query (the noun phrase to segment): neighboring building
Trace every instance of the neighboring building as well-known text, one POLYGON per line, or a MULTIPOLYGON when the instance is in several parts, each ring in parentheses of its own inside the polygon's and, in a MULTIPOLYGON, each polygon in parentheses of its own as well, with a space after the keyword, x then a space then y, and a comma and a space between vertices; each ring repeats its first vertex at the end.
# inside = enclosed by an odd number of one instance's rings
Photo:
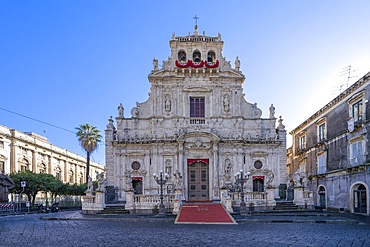
POLYGON ((295 185, 300 184, 307 190, 312 191, 315 205, 330 209, 360 213, 370 214, 369 192, 370 178, 370 145, 368 132, 370 131, 370 108, 369 104, 370 96, 370 71, 346 90, 289 133, 293 137, 292 148, 288 149, 288 170, 295 185))
MULTIPOLYGON (((21 171, 29 170, 35 173, 44 173, 51 174, 60 180, 65 183, 78 184, 85 183, 84 179, 86 170, 86 158, 59 147, 55 146, 48 142, 47 138, 33 133, 25 133, 0 125, 0 173, 3 172, 7 174, 13 173, 21 171)), ((105 171, 105 167, 99 163, 91 162, 90 167, 90 174, 97 174, 105 171)), ((92 177, 96 180, 95 176, 92 177)))
POLYGON ((148 100, 137 104, 131 111, 131 117, 125 117, 122 105, 118 106, 118 118, 110 119, 105 132, 106 154, 106 182, 107 194, 113 201, 107 199, 107 203, 126 203, 126 208, 133 212, 153 211, 159 204, 159 187, 152 174, 162 171, 169 175, 164 191, 167 209, 171 208, 176 189, 181 195, 181 200, 190 201, 223 201, 231 198, 233 207, 237 208, 240 202, 235 182, 234 174, 242 169, 250 174, 244 188, 247 206, 256 210, 272 208, 276 204, 275 199, 285 198, 286 174, 286 133, 281 117, 278 126, 273 105, 269 109, 269 118, 261 118, 262 112, 256 105, 245 100, 242 86, 245 78, 240 69, 240 61, 236 57, 234 69, 222 54, 223 42, 220 34, 215 37, 198 34, 197 25, 192 35, 182 36, 173 35, 170 41, 171 55, 159 68, 157 59, 153 60, 153 69, 148 77, 151 84, 151 88, 148 100))

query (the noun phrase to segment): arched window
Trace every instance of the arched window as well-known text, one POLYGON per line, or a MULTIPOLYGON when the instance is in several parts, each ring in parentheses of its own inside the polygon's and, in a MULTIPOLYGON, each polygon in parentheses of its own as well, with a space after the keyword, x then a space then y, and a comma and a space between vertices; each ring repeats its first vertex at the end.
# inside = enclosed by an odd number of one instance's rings
POLYGON ((74 182, 74 173, 71 169, 69 172, 69 179, 68 180, 70 184, 73 184, 74 182))
POLYGON ((83 180, 84 176, 82 172, 79 174, 79 184, 83 184, 85 182, 83 180))
POLYGON ((196 63, 200 63, 201 61, 201 54, 199 50, 195 50, 193 53, 193 62, 196 63))
POLYGON ((39 165, 39 173, 41 174, 45 174, 46 172, 46 165, 42 163, 39 165))
POLYGON ((187 62, 186 53, 184 50, 180 50, 178 53, 178 61, 182 63, 186 63, 187 62))
POLYGON ((57 180, 62 180, 62 172, 60 167, 57 167, 55 172, 55 176, 57 180))
POLYGON ((23 172, 27 170, 29 170, 29 163, 27 159, 23 158, 23 159, 19 161, 20 169, 21 172, 23 172))
POLYGON ((210 63, 215 63, 216 61, 216 56, 214 51, 209 51, 207 57, 207 62, 210 63))

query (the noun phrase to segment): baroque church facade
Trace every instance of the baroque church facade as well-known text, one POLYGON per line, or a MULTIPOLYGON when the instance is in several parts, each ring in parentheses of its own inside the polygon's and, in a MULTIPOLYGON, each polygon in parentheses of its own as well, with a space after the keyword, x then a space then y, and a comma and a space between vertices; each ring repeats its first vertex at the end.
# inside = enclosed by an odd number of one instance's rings
POLYGON ((170 42, 171 54, 159 69, 157 59, 153 59, 153 69, 148 77, 151 87, 148 100, 137 104, 131 111, 131 117, 126 117, 122 103, 118 108, 118 117, 110 118, 105 132, 106 154, 106 196, 104 205, 122 203, 131 212, 152 212, 158 209, 160 188, 152 174, 162 172, 166 182, 163 188, 164 200, 168 212, 177 208, 174 202, 194 201, 223 202, 230 212, 240 204, 240 191, 235 184, 236 179, 234 174, 242 170, 247 176, 243 188, 247 205, 257 209, 273 208, 277 199, 284 199, 287 179, 286 166, 286 131, 281 119, 275 118, 275 108, 271 104, 269 118, 262 118, 262 112, 255 103, 247 102, 242 88, 245 78, 240 69, 240 61, 236 56, 234 68, 222 53, 224 43, 221 36, 208 36, 199 33, 196 25, 194 32, 185 36, 172 35, 170 42))

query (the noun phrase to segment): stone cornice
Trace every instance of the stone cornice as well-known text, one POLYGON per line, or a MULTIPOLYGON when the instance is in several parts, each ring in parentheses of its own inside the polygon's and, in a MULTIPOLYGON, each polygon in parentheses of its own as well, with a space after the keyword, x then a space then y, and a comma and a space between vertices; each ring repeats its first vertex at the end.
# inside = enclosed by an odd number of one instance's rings
POLYGON ((340 102, 362 86, 370 81, 370 72, 369 72, 348 88, 342 93, 340 94, 335 98, 314 114, 289 133, 293 135, 298 132, 299 132, 306 126, 311 123, 317 118, 334 107, 340 102))

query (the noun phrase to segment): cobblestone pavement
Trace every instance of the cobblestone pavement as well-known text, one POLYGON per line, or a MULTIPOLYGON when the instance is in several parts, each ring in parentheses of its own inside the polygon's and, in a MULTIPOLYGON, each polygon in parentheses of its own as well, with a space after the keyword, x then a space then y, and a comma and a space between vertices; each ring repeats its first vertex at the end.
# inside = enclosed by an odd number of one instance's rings
POLYGON ((69 211, 52 214, 37 214, 19 215, 0 217, 0 246, 147 246, 263 246, 370 246, 370 223, 367 216, 341 215, 332 215, 331 221, 325 221, 326 217, 322 215, 313 222, 314 216, 307 215, 305 221, 298 217, 288 221, 286 216, 254 216, 242 218, 237 218, 238 225, 184 225, 174 224, 174 217, 159 218, 152 216, 82 216, 79 211, 69 211))

